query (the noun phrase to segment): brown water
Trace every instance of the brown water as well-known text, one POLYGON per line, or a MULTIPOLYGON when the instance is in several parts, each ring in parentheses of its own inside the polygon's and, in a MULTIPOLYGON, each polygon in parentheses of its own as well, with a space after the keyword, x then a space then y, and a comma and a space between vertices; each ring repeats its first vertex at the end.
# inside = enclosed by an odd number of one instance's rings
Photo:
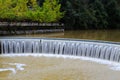
POLYGON ((71 59, 57 58, 39 57, 35 58, 37 57, 27 56, 29 57, 0 57, 1 60, 0 61, 1 64, 0 69, 2 65, 4 68, 9 67, 15 68, 17 67, 5 64, 6 63, 19 63, 26 64, 26 66, 24 66, 24 70, 23 71, 17 70, 16 74, 14 74, 10 71, 6 71, 0 72, 0 80, 120 80, 120 75, 119 77, 120 71, 114 71, 110 69, 109 69, 107 65, 103 65, 96 63, 88 61, 84 61, 77 59, 71 59))
MULTIPOLYGON (((120 80, 120 75, 119 77, 120 71, 114 71, 110 69, 109 69, 107 65, 104 65, 92 62, 79 60, 78 59, 74 60, 72 59, 54 58, 41 57, 35 58, 37 57, 28 56, 30 57, 0 57, 0 68, 9 68, 9 67, 13 68, 18 72, 15 74, 13 74, 12 71, 9 70, 5 71, 0 71, 0 80, 120 80), (10 65, 4 63, 17 63, 26 64, 26 66, 24 66, 24 70, 23 71, 17 70, 16 66, 10 65)), ((42 37, 59 38, 67 38, 84 39, 100 40, 113 41, 120 42, 120 30, 84 30, 80 31, 66 31, 63 33, 52 33, 42 34, 24 35, 14 36, 17 37, 42 37)))
POLYGON ((87 39, 96 40, 100 40, 111 41, 120 42, 120 30, 80 30, 76 31, 66 31, 63 33, 54 33, 40 34, 26 35, 19 35, 19 37, 45 37, 60 38, 68 38, 83 39, 87 39))

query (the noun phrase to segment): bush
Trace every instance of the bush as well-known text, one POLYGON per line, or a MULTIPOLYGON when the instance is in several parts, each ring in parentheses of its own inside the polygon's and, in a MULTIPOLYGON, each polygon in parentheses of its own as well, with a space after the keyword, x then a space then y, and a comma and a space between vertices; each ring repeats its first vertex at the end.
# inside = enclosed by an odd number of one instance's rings
POLYGON ((3 0, 5 1, 1 0, 0 2, 0 6, 3 6, 1 7, 0 8, 0 19, 3 20, 5 19, 6 21, 6 19, 12 21, 16 21, 14 20, 21 21, 27 20, 30 21, 45 22, 55 22, 59 20, 61 17, 62 19, 63 13, 61 12, 60 11, 61 4, 60 6, 59 1, 55 0, 45 0, 45 1, 41 7, 37 4, 36 0, 3 0))

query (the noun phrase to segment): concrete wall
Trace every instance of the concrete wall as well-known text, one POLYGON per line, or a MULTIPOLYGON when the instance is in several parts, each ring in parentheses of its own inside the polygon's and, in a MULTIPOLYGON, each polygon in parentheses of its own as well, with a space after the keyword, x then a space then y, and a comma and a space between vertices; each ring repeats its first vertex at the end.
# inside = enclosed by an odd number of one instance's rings
POLYGON ((48 32, 46 33, 51 32, 63 32, 64 30, 64 26, 63 28, 64 24, 60 23, 44 23, 30 22, 0 22, 0 35, 10 35, 23 34, 27 34, 40 33, 44 33, 48 32))

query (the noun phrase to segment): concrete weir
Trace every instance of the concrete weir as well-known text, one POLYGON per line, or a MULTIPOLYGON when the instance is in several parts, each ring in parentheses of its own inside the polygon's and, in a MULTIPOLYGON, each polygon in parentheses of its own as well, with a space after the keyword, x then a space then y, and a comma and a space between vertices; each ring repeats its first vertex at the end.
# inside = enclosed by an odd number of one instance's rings
POLYGON ((96 58, 106 60, 118 62, 120 62, 120 43, 108 42, 97 41, 83 40, 64 39, 59 39, 43 38, 14 38, 15 39, 9 38, 3 38, 5 39, 0 39, 1 51, 0 49, 1 54, 13 54, 24 53, 22 54, 28 53, 32 53, 45 54, 49 54, 66 55, 81 56, 85 57, 96 58))

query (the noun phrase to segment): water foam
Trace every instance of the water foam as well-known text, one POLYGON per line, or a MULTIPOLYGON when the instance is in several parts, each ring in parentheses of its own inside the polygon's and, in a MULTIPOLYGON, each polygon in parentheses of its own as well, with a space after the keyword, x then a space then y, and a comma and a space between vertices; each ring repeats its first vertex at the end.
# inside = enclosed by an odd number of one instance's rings
MULTIPOLYGON (((63 58, 76 59, 84 60, 89 61, 96 62, 96 63, 108 65, 110 69, 118 71, 120 71, 120 63, 115 62, 106 60, 99 59, 95 58, 84 57, 78 56, 80 57, 76 56, 70 56, 72 55, 68 56, 70 55, 65 55, 51 54, 47 54, 41 53, 43 54, 39 54, 35 53, 37 54, 32 54, 28 53, 24 54, 20 53, 22 54, 4 54, 0 55, 2 57, 26 57, 30 56, 37 57, 43 57, 41 56, 46 57, 50 57, 63 58)), ((24 70, 22 67, 26 65, 24 64, 12 63, 15 65, 17 65, 17 69, 20 70, 24 70)))
POLYGON ((24 66, 27 66, 25 64, 17 63, 2 63, 5 64, 16 66, 16 68, 10 68, 12 67, 6 68, 0 68, 0 72, 9 71, 10 71, 14 74, 16 74, 19 69, 20 71, 24 70, 24 66))
POLYGON ((27 66, 25 64, 17 63, 7 63, 10 65, 15 65, 17 69, 17 70, 21 70, 21 71, 25 69, 22 67, 27 66))
POLYGON ((13 74, 16 74, 16 70, 13 68, 0 68, 0 72, 7 71, 12 71, 13 74))

